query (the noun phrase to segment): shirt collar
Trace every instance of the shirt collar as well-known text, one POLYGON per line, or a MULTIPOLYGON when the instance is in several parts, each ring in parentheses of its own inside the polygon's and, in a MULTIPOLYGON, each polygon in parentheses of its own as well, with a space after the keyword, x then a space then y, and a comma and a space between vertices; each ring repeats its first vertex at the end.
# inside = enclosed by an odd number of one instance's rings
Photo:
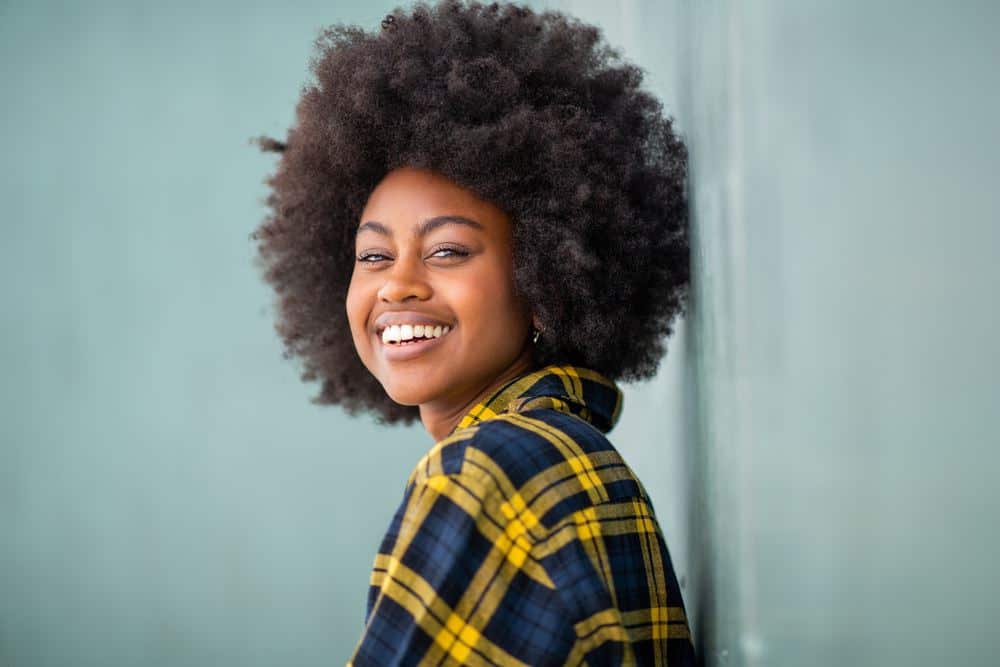
POLYGON ((552 408, 575 415, 587 421, 604 433, 610 431, 619 419, 622 403, 622 393, 615 383, 595 371, 577 366, 550 365, 520 377, 500 388, 490 397, 476 405, 464 415, 456 427, 456 431, 496 417, 504 413, 513 413, 542 408, 552 408))

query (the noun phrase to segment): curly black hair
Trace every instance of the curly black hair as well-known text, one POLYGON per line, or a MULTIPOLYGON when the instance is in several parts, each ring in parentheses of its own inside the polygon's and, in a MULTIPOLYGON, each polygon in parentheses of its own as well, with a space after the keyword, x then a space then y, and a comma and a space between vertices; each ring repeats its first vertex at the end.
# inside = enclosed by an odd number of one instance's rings
POLYGON ((418 3, 407 12, 397 7, 375 32, 338 24, 321 31, 310 66, 317 80, 304 88, 286 142, 262 136, 254 139, 263 150, 281 153, 275 173, 267 178, 269 215, 250 237, 258 242, 256 264, 277 294, 277 330, 285 345, 284 356, 304 359, 303 380, 323 383, 313 404, 340 404, 352 414, 371 409, 381 422, 410 422, 418 417, 418 408, 394 403, 360 361, 350 335, 344 303, 354 263, 354 233, 370 192, 388 172, 403 165, 433 170, 502 208, 513 220, 515 284, 545 332, 534 348, 536 364, 567 363, 591 368, 614 380, 641 380, 655 374, 675 317, 684 311, 689 282, 689 251, 686 194, 687 152, 660 103, 641 87, 643 72, 604 43, 600 29, 558 12, 536 12, 518 5, 445 0, 433 5, 418 3))

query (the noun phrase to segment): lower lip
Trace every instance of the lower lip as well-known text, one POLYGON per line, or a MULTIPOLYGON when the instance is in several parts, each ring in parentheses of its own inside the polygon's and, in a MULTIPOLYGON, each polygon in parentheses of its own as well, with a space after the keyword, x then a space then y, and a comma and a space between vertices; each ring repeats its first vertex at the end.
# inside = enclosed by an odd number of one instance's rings
POLYGON ((420 339, 415 342, 411 342, 399 344, 385 343, 381 341, 381 337, 378 337, 380 346, 386 359, 390 361, 403 361, 412 359, 438 347, 446 337, 452 333, 453 329, 447 333, 437 338, 427 339, 420 339))

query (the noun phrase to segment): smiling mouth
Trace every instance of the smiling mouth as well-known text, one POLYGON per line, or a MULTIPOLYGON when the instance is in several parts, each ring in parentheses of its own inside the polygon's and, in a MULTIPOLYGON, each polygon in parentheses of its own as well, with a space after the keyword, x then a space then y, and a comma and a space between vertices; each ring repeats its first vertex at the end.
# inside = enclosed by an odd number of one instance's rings
POLYGON ((413 360, 424 358, 424 354, 429 354, 443 345, 448 334, 454 327, 443 325, 427 325, 422 327, 422 332, 418 326, 404 325, 392 325, 376 335, 380 343, 379 347, 384 358, 390 363, 407 363, 413 360))
POLYGON ((449 333, 452 327, 447 325, 390 325, 376 335, 381 339, 383 344, 396 347, 400 347, 437 340, 449 333))

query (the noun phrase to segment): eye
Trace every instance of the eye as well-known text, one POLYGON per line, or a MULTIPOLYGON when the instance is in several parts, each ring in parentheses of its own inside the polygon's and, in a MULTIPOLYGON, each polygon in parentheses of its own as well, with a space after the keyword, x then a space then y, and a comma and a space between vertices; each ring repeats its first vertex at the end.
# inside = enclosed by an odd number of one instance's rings
POLYGON ((447 246, 437 248, 431 252, 430 257, 444 259, 458 259, 468 257, 470 253, 467 249, 459 247, 447 246))
POLYGON ((364 263, 373 264, 389 260, 390 258, 382 253, 374 252, 362 252, 357 258, 358 263, 364 263))

